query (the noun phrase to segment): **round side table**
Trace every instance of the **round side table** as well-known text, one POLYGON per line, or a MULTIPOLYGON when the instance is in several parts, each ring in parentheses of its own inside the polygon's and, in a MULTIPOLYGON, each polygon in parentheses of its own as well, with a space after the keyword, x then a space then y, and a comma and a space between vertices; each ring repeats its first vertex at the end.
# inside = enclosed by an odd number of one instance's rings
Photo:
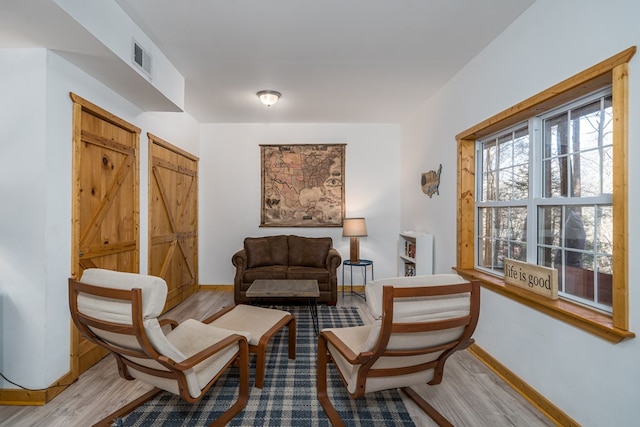
POLYGON ((353 291, 353 267, 360 267, 364 270, 363 274, 364 280, 363 286, 366 286, 367 280, 367 267, 371 267, 371 280, 375 280, 374 277, 373 260, 361 259, 357 262, 353 262, 347 259, 348 260, 343 260, 342 281, 342 294, 344 298, 345 278, 345 270, 347 266, 350 268, 350 288, 351 294, 355 294, 365 299, 367 298, 364 292, 362 294, 358 292, 353 291))

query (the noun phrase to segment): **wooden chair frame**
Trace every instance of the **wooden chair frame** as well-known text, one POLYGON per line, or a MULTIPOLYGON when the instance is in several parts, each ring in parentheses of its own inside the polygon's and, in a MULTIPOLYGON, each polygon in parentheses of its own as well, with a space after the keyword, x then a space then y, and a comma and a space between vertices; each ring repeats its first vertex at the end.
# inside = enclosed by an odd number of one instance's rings
MULTIPOLYGON (((232 365, 238 365, 240 372, 239 389, 237 401, 210 425, 216 427, 225 425, 244 409, 248 400, 249 390, 248 384, 249 376, 248 345, 246 338, 236 333, 206 348, 181 362, 177 362, 158 353, 151 345, 145 333, 142 312, 142 291, 138 288, 127 290, 112 289, 91 285, 69 278, 69 304, 72 319, 82 335, 88 340, 109 350, 116 360, 120 377, 129 380, 135 379, 127 372, 129 367, 150 375, 174 380, 178 383, 179 396, 187 402, 192 403, 199 401, 224 372, 232 365), (79 312, 77 299, 80 292, 95 296, 130 302, 132 309, 132 326, 99 320, 79 312), (189 393, 185 372, 215 354, 233 345, 239 345, 239 349, 235 355, 207 385, 203 387, 200 395, 194 398, 189 393), (95 328, 110 332, 135 336, 142 351, 125 348, 105 342, 90 329, 95 328), (167 370, 153 369, 134 362, 123 356, 154 360, 167 370)), ((96 423, 94 427, 110 426, 114 419, 126 415, 164 390, 155 388, 96 423)), ((169 325, 173 329, 179 324, 172 320, 165 319, 159 321, 161 326, 169 325)))
MULTIPOLYGON (((334 361, 328 349, 329 342, 351 364, 360 366, 356 382, 355 393, 348 392, 351 398, 359 398, 365 394, 367 378, 386 377, 410 374, 432 369, 434 370, 433 379, 427 383, 434 386, 442 381, 445 362, 455 352, 466 348, 473 343, 472 335, 478 322, 480 303, 480 285, 478 281, 459 284, 415 287, 400 287, 384 286, 381 326, 379 338, 372 351, 356 354, 330 330, 321 332, 318 343, 318 360, 317 383, 318 400, 334 426, 344 426, 342 419, 330 401, 327 391, 327 365, 334 361), (444 320, 406 323, 393 323, 393 312, 394 300, 404 298, 427 297, 459 294, 470 293, 470 310, 468 315, 444 320), (448 329, 456 327, 465 327, 458 340, 435 346, 427 346, 413 350, 387 350, 387 345, 392 333, 418 333, 448 329), (442 351, 440 356, 432 362, 397 368, 374 369, 373 366, 380 357, 404 357, 428 354, 442 351)), ((401 387, 401 390, 440 426, 453 426, 436 409, 409 387, 401 387)), ((347 382, 338 368, 343 383, 347 386, 347 382)))

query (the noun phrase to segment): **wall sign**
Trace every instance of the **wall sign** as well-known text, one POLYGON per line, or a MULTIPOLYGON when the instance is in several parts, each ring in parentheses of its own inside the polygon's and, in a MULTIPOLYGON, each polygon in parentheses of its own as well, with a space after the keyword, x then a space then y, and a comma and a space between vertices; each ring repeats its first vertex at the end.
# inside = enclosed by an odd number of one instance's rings
POLYGON ((550 268, 506 258, 504 258, 504 277, 505 283, 519 287, 546 297, 554 300, 558 298, 558 273, 557 269, 550 268))

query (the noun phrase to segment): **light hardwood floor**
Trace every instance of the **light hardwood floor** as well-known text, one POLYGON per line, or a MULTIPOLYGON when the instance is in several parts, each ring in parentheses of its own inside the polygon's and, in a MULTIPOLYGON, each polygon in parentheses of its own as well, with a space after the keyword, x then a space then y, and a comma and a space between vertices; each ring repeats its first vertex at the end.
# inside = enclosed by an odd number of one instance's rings
MULTIPOLYGON (((484 365, 466 351, 461 351, 452 356, 447 363, 443 383, 432 387, 426 385, 414 388, 456 426, 484 427, 521 426, 533 427, 554 425, 484 365)), ((90 426, 151 388, 136 381, 125 381, 118 376, 114 359, 109 356, 84 373, 76 382, 44 406, 34 407, 0 406, 0 426, 23 427, 90 426)), ((224 307, 233 304, 232 292, 204 291, 194 295, 164 316, 180 321, 189 318, 202 319, 224 307)), ((338 305, 351 305, 357 307, 364 322, 371 322, 366 304, 361 298, 347 293, 344 298, 339 298, 338 305)), ((434 422, 423 414, 411 401, 405 398, 405 403, 417 426, 436 426, 434 422)))

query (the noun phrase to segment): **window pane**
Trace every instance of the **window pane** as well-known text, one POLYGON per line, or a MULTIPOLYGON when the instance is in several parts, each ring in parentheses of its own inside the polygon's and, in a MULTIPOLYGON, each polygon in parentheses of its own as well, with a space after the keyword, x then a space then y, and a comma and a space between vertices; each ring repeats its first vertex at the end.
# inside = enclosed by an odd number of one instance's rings
POLYGON ((498 200, 506 201, 512 199, 513 180, 513 174, 511 168, 506 170, 502 170, 499 172, 498 193, 498 200))
POLYGON ((610 256, 601 256, 597 258, 597 268, 598 268, 596 276, 596 289, 597 301, 598 303, 610 308, 612 305, 612 281, 613 275, 612 264, 612 260, 610 256))
POLYGON ((479 233, 478 232, 479 237, 492 237, 492 208, 480 208, 479 211, 478 225, 479 233))
POLYGON ((602 186, 602 194, 613 194, 613 186, 612 182, 613 172, 613 151, 612 147, 607 147, 603 149, 603 172, 602 177, 603 181, 602 186))
POLYGON ((515 167, 513 173, 513 177, 512 198, 515 200, 521 200, 529 198, 529 173, 528 164, 525 164, 515 167))
POLYGON ((594 274, 593 269, 586 265, 585 268, 572 267, 568 265, 558 269, 559 281, 564 280, 564 293, 589 301, 594 301, 594 274))
POLYGON ((496 181, 495 177, 497 172, 489 172, 483 174, 483 178, 482 199, 484 201, 496 200, 496 181))
POLYGON ((527 247, 526 243, 516 242, 511 242, 509 248, 509 258, 510 258, 524 262, 526 262, 527 254, 527 247))
POLYGON ((528 164, 529 160, 529 133, 527 128, 520 130, 515 132, 514 147, 514 165, 528 164))
POLYGON ((597 219, 595 225, 597 236, 597 246, 595 250, 598 253, 611 255, 613 252, 613 221, 612 206, 597 206, 597 219))
POLYGON ((497 240, 495 242, 494 259, 494 263, 493 268, 499 270, 504 270, 504 258, 508 256, 508 242, 504 240, 497 240))
POLYGON ((498 168, 502 168, 512 167, 513 151, 513 146, 512 135, 511 133, 498 139, 498 145, 499 153, 498 168))
MULTIPOLYGON (((584 224, 580 213, 580 208, 568 208, 563 218, 565 218, 561 235, 563 239, 560 246, 567 249, 577 249, 584 250, 586 243, 586 234, 584 224)), ((576 267, 583 267, 583 252, 568 250, 561 253, 562 256, 556 257, 555 262, 557 265, 564 264, 576 267)))
POLYGON ((566 172, 567 168, 567 157, 565 156, 559 158, 553 158, 545 161, 543 170, 544 178, 544 197, 548 198, 566 196, 567 192, 566 172))
POLYGON ((572 118, 570 122, 572 129, 574 143, 573 152, 591 149, 599 147, 600 136, 601 114, 600 108, 601 104, 599 98, 598 100, 574 110, 570 112, 572 118))
POLYGON ((492 240, 484 238, 478 238, 478 266, 486 268, 492 268, 492 248, 490 242, 492 240))
POLYGON ((543 207, 539 208, 539 216, 538 221, 540 225, 538 241, 540 245, 556 248, 560 246, 561 233, 562 211, 561 207, 555 206, 548 207, 543 207))
POLYGON ((568 120, 566 112, 559 115, 545 120, 544 129, 544 158, 557 157, 568 153, 568 143, 569 139, 567 122, 568 120))
POLYGON ((525 206, 521 208, 510 208, 509 224, 509 228, 510 232, 508 237, 512 240, 525 242, 527 233, 527 210, 525 206))
POLYGON ((509 228, 509 220, 508 222, 509 208, 495 208, 494 210, 495 216, 493 226, 494 224, 494 237, 501 239, 508 239, 510 231, 509 228))
MULTIPOLYGON (((538 258, 537 256, 538 261, 537 264, 543 266, 553 268, 553 259, 551 250, 548 248, 543 247, 539 247, 538 250, 538 258)), ((558 284, 561 285, 561 283, 558 284)))
POLYGON ((569 151, 569 141, 568 124, 567 112, 560 115, 544 120, 544 152, 543 179, 544 197, 559 197, 567 195, 567 175, 568 161, 566 156, 569 151))
POLYGON ((577 197, 596 197, 601 195, 601 177, 600 150, 590 150, 573 156, 573 169, 572 186, 573 192, 572 196, 577 197))
POLYGON ((603 98, 604 118, 602 129, 602 145, 605 147, 612 146, 613 142, 613 117, 612 100, 611 96, 603 98))
POLYGON ((483 144, 483 171, 488 172, 496 170, 496 149, 494 140, 483 144))

